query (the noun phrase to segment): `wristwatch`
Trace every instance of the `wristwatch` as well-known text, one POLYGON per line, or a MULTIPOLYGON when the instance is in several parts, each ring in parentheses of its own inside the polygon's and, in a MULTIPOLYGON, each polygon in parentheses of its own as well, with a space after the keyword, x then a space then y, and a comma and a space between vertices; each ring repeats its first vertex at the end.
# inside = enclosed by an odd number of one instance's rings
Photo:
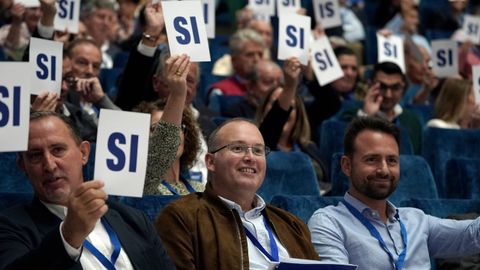
POLYGON ((148 40, 153 42, 157 41, 158 37, 159 36, 155 36, 147 34, 144 32, 143 34, 142 32, 142 37, 148 40))

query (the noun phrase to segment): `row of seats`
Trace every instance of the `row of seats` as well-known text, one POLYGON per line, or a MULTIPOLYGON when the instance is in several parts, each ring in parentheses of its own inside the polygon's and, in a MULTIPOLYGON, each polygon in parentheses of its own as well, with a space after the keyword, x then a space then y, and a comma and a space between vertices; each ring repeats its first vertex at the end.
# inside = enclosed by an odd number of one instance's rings
MULTIPOLYGON (((405 207, 414 207, 422 210, 426 213, 441 218, 446 218, 454 215, 472 213, 480 213, 480 199, 408 199, 395 204, 396 206, 405 207)), ((337 196, 331 196, 331 197, 315 195, 275 195, 272 199, 271 204, 287 211, 299 217, 305 222, 307 222, 315 210, 331 205, 336 205, 341 201, 343 197, 337 196)), ((119 201, 125 204, 144 211, 151 220, 154 220, 163 207, 169 203, 181 197, 179 196, 161 196, 149 195, 142 198, 118 197, 113 197, 110 199, 119 201)), ((8 193, 0 192, 0 210, 19 204, 29 203, 32 199, 32 193, 8 193)))
MULTIPOLYGON (((421 156, 424 157, 432 171, 438 194, 441 198, 476 198, 479 190, 478 185, 480 178, 480 130, 462 130, 431 128, 425 128, 422 137, 422 151, 421 156)), ((331 168, 334 174, 336 169, 333 163, 337 161, 335 157, 335 153, 343 152, 343 137, 347 123, 333 119, 324 122, 320 128, 320 132, 321 136, 319 145, 324 159, 331 168)), ((407 134, 401 130, 401 137, 400 154, 412 154, 411 147, 407 134)), ((338 177, 338 175, 332 175, 332 181, 338 177)), ((425 170, 424 174, 429 174, 425 170)))

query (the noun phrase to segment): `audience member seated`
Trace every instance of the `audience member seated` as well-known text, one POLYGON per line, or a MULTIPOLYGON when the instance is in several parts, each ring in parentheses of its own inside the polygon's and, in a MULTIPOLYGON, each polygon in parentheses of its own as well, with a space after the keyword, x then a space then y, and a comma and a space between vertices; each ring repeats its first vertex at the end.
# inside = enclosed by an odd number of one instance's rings
POLYGON ((156 221, 156 228, 166 246, 167 251, 179 270, 202 269, 237 269, 268 268, 272 261, 280 261, 287 258, 319 259, 312 246, 308 229, 300 219, 285 211, 267 204, 256 192, 264 180, 266 168, 266 156, 270 150, 265 145, 261 134, 255 124, 246 120, 236 118, 223 123, 210 135, 208 146, 209 152, 206 157, 209 174, 209 178, 205 192, 190 194, 181 198, 166 206, 160 213, 156 221))
POLYGON ((445 10, 444 5, 436 5, 434 8, 426 9, 422 15, 424 20, 422 22, 426 29, 441 30, 446 31, 453 32, 462 27, 464 19, 465 12, 468 2, 467 0, 448 0, 449 5, 447 10, 445 10))
POLYGON ((308 116, 312 130, 312 136, 316 142, 318 140, 317 135, 315 131, 320 127, 323 121, 335 115, 342 108, 342 104, 346 101, 351 101, 355 100, 355 88, 357 87, 358 75, 358 62, 354 51, 347 47, 343 46, 339 46, 333 50, 343 71, 344 76, 322 87, 312 73, 306 73, 305 79, 309 94, 313 96, 314 98, 313 102, 307 104, 307 110, 308 116))
POLYGON ((452 78, 448 78, 443 85, 437 98, 435 105, 435 118, 430 120, 427 124, 428 127, 459 129, 466 128, 480 128, 480 105, 475 102, 474 90, 471 82, 467 80, 452 78))
POLYGON ((265 47, 265 43, 261 35, 255 31, 250 29, 243 29, 237 31, 230 39, 231 60, 234 72, 233 75, 212 85, 209 90, 209 97, 213 95, 237 95, 242 96, 246 94, 247 90, 247 75, 252 72, 255 64, 261 59, 262 60, 265 47))
POLYGON ((356 118, 347 129, 344 142, 345 153, 341 161, 342 171, 350 178, 350 187, 343 200, 336 206, 330 206, 317 210, 308 222, 313 242, 317 252, 325 262, 357 264, 360 269, 431 269, 430 258, 459 257, 480 252, 480 244, 478 232, 480 228, 480 219, 459 221, 439 218, 428 215, 418 209, 413 208, 395 207, 389 200, 389 196, 395 189, 400 180, 399 147, 399 128, 382 118, 356 118))
MULTIPOLYGON (((161 5, 157 4, 154 5, 148 4, 145 9, 146 24, 145 33, 142 38, 137 47, 131 52, 125 68, 125 72, 120 85, 116 103, 125 110, 131 110, 143 100, 153 100, 167 98, 171 90, 168 86, 166 76, 168 71, 165 67, 165 63, 170 56, 168 49, 163 49, 156 60, 155 52, 160 41, 158 40, 151 40, 145 36, 159 37, 164 28, 164 24, 161 5), (150 83, 153 87, 153 95, 147 91, 150 83), (153 75, 150 70, 154 70, 153 75)), ((206 182, 206 168, 204 158, 206 151, 205 137, 216 127, 211 118, 217 115, 205 106, 193 104, 197 93, 197 86, 199 78, 199 65, 196 63, 191 63, 188 70, 187 79, 187 95, 184 103, 191 109, 196 120, 201 129, 203 136, 201 136, 201 151, 192 170, 202 172, 202 181, 206 182)))
POLYGON ((284 64, 284 71, 285 83, 284 88, 278 88, 271 91, 266 97, 262 105, 258 108, 256 118, 260 130, 265 140, 265 144, 273 150, 279 150, 287 152, 300 151, 308 155, 312 162, 322 194, 326 192, 330 189, 329 183, 327 183, 328 175, 326 167, 321 160, 320 152, 315 143, 310 140, 310 127, 304 105, 302 100, 296 92, 301 72, 301 65, 297 58, 288 58, 284 64))
MULTIPOLYGON (((10 59, 18 61, 22 59, 23 54, 29 43, 29 39, 33 34, 40 19, 42 12, 39 7, 25 7, 24 4, 19 2, 20 3, 15 3, 10 7, 11 23, 5 25, 0 28, 0 46, 4 48, 6 54, 10 59)), ((50 0, 43 0, 39 2, 46 7, 44 3, 50 0)))
POLYGON ((112 42, 113 38, 113 34, 119 26, 113 2, 108 0, 92 0, 88 1, 82 2, 81 9, 81 15, 80 13, 81 20, 86 26, 88 35, 92 38, 95 45, 100 48, 102 57, 101 62, 101 68, 113 68, 113 57, 121 50, 116 44, 112 42))
MULTIPOLYGON (((81 138, 92 142, 96 140, 97 114, 99 108, 118 109, 105 94, 99 82, 99 70, 101 55, 100 51, 92 41, 84 39, 79 39, 70 44, 63 56, 61 94, 59 98, 55 93, 44 92, 34 98, 31 110, 33 111, 54 110, 64 115, 70 119, 80 132, 81 138), (80 106, 83 99, 86 110, 80 106), (93 109, 92 101, 94 103, 96 110, 93 109)), ((41 4, 42 14, 38 28, 34 33, 34 37, 39 37, 47 39, 52 39, 54 34, 53 29, 54 18, 56 13, 55 1, 43 1, 41 4)), ((28 53, 26 50, 24 59, 28 59, 28 53)))
MULTIPOLYGON (((203 191, 201 172, 188 171, 193 165, 200 149, 200 132, 192 113, 188 107, 183 109, 185 102, 178 102, 178 105, 172 105, 172 98, 168 98, 166 105, 164 100, 159 100, 155 102, 142 102, 134 111, 151 114, 152 138, 149 146, 150 150, 146 181, 144 192, 145 195, 185 195, 197 191, 203 191), (155 128, 160 121, 164 121, 162 117, 166 113, 165 108, 175 111, 168 114, 182 114, 181 119, 182 129, 180 133, 179 143, 174 143, 163 134, 154 134, 162 129, 155 128), (174 161, 170 160, 170 156, 174 156, 174 161), (172 146, 179 144, 178 148, 172 146)), ((186 91, 186 80, 181 75, 177 75, 173 68, 176 63, 182 61, 188 62, 187 58, 182 58, 172 57, 172 60, 167 60, 167 68, 169 72, 167 76, 169 87, 176 90, 170 93, 170 96, 176 92, 186 91)), ((178 70, 185 70, 186 64, 182 63, 178 70)), ((186 76, 188 72, 184 72, 182 75, 186 76)))
POLYGON ((223 116, 230 117, 241 117, 250 119, 254 119, 257 108, 263 101, 267 93, 283 84, 283 74, 281 68, 276 63, 269 60, 260 60, 254 67, 253 71, 248 78, 247 91, 243 100, 232 105, 224 111, 223 116))
POLYGON ((99 269, 103 268, 114 269, 175 269, 147 216, 138 210, 107 200, 107 194, 102 190, 104 183, 98 179, 84 182, 81 166, 86 165, 91 145, 86 141, 82 141, 75 131, 75 127, 63 116, 52 112, 35 112, 30 116, 28 150, 20 153, 18 162, 19 166, 29 178, 36 193, 33 200, 29 205, 20 205, 0 212, 0 269, 99 269))
POLYGON ((435 75, 430 67, 431 56, 425 47, 417 45, 410 40, 406 40, 404 49, 405 57, 406 74, 408 82, 408 87, 402 98, 402 105, 413 104, 434 104, 434 99, 432 93, 439 83, 439 79, 435 75))
POLYGON ((405 129, 408 133, 415 153, 420 153, 422 130, 421 120, 416 114, 407 108, 403 108, 399 103, 406 89, 407 80, 399 66, 391 62, 378 63, 374 67, 373 74, 371 83, 364 100, 362 108, 351 108, 343 112, 338 116, 341 120, 349 122, 353 117, 378 116, 388 120, 405 129))

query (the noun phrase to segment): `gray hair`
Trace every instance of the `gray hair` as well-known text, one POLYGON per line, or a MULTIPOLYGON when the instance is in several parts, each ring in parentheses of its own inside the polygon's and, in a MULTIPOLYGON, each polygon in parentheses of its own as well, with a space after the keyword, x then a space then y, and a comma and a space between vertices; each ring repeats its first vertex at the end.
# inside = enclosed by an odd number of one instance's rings
POLYGON ((81 3, 81 13, 80 11, 81 16, 80 16, 82 19, 88 16, 98 9, 109 9, 115 12, 116 10, 116 2, 114 2, 110 0, 82 0, 81 3))
POLYGON ((236 54, 240 53, 243 49, 243 46, 245 42, 250 41, 254 42, 262 46, 263 47, 265 47, 265 43, 262 36, 256 31, 252 29, 243 29, 236 31, 229 41, 229 46, 231 54, 236 54))

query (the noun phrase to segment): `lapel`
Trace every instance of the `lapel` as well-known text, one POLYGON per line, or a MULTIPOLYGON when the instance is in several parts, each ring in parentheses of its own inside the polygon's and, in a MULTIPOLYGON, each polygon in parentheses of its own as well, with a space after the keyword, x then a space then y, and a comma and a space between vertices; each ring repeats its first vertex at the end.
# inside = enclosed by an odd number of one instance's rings
POLYGON ((28 211, 30 212, 30 215, 35 223, 42 237, 44 236, 61 223, 61 219, 60 219, 48 210, 45 205, 41 203, 39 199, 35 196, 29 207, 28 211))
POLYGON ((143 258, 143 254, 141 254, 142 248, 138 243, 136 237, 131 237, 137 233, 130 230, 130 224, 125 224, 125 222, 120 216, 118 212, 109 205, 109 209, 107 213, 103 217, 113 229, 117 235, 120 242, 122 248, 127 255, 133 265, 134 269, 144 269, 139 262, 139 258, 143 258))

